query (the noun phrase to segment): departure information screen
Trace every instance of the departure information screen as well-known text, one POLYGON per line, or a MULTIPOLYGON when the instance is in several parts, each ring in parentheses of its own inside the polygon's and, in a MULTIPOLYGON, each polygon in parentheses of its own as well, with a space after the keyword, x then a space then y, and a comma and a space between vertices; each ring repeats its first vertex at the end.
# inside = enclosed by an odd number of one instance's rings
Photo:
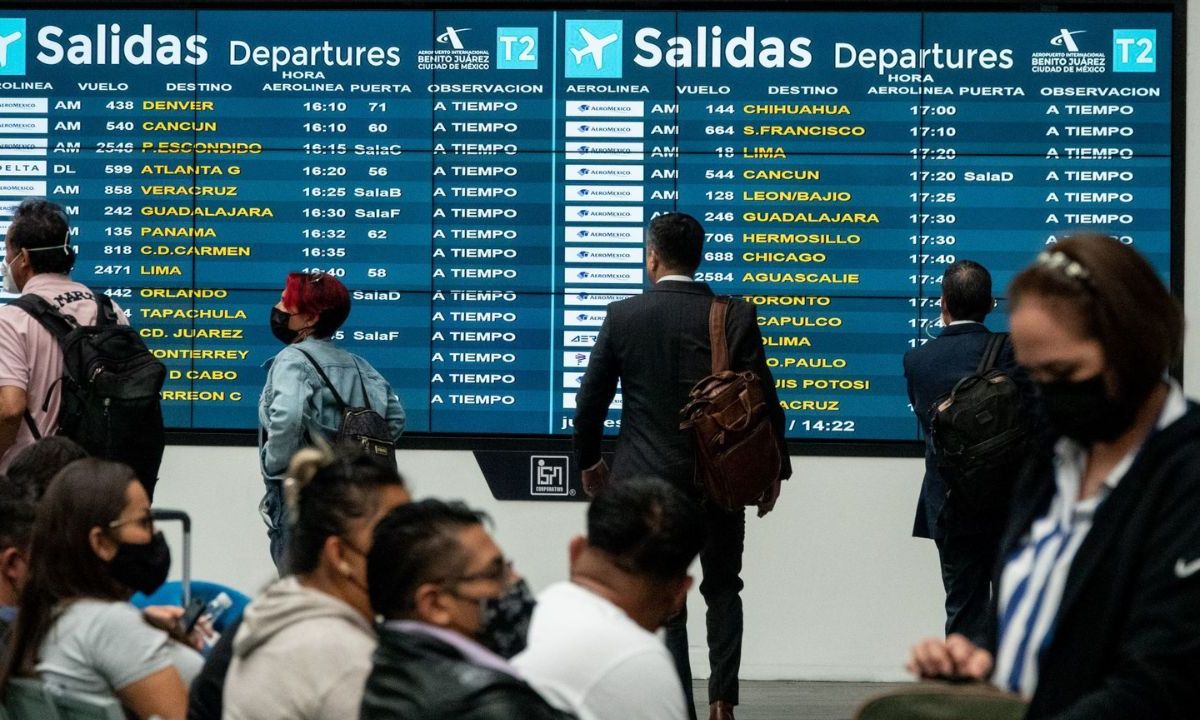
MULTIPOLYGON (((3 10, 0 16, 0 227, 22 197, 45 195, 66 207, 79 257, 73 278, 112 295, 170 371, 163 396, 169 426, 182 429, 253 429, 267 361, 280 350, 267 321, 289 271, 321 270, 339 277, 352 292, 353 313, 335 340, 375 365, 391 382, 407 410, 410 434, 569 434, 577 390, 608 303, 645 290, 643 228, 656 214, 679 210, 696 216, 708 231, 699 280, 754 303, 791 438, 873 441, 918 439, 900 363, 904 353, 938 334, 941 272, 956 259, 975 259, 991 269, 998 293, 1046 245, 1076 228, 1106 229, 1146 254, 1168 281, 1171 263, 1172 15, 1165 12, 695 12, 678 11, 492 10, 3 10)), ((619 392, 608 424, 619 428, 619 392)), ((1003 302, 990 324, 1005 325, 1003 302)))

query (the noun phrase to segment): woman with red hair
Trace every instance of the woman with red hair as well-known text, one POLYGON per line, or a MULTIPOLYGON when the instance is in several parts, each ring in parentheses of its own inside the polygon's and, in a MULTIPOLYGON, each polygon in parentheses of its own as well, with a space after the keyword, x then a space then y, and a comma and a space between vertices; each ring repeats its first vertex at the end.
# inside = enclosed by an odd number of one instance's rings
POLYGON ((393 442, 404 430, 405 412, 387 380, 362 358, 339 348, 331 339, 349 315, 351 303, 348 289, 336 278, 326 273, 289 273, 280 301, 271 310, 270 323, 273 334, 286 346, 269 362, 267 379, 259 402, 260 444, 260 464, 267 490, 259 509, 268 527, 272 557, 277 567, 283 570, 285 515, 282 487, 289 461, 296 451, 320 439, 333 442, 346 409, 368 407, 386 419, 393 442))

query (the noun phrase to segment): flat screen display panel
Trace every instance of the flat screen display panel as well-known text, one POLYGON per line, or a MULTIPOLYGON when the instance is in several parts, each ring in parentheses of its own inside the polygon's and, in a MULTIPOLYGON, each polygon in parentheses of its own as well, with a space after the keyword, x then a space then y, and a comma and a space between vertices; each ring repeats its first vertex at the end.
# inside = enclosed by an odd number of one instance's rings
MULTIPOLYGON (((323 270, 351 288, 354 311, 336 340, 383 371, 408 409, 408 433, 557 435, 569 433, 575 395, 608 303, 644 290, 643 228, 657 213, 693 213, 708 231, 699 279, 754 302, 791 438, 872 441, 917 440, 901 368, 902 354, 938 334, 941 273, 955 259, 973 258, 991 268, 998 293, 1037 252, 1074 228, 1101 228, 1136 246, 1171 280, 1172 17, 1166 12, 699 12, 681 8, 649 11, 389 9, 6 9, 0 17, 0 226, 23 196, 45 195, 66 207, 79 256, 73 277, 114 297, 170 371, 163 397, 169 426, 179 429, 253 429, 265 363, 280 349, 267 320, 289 270, 323 270)), ((1003 300, 989 323, 1005 326, 1003 300)), ((610 424, 619 427, 619 393, 610 424)))

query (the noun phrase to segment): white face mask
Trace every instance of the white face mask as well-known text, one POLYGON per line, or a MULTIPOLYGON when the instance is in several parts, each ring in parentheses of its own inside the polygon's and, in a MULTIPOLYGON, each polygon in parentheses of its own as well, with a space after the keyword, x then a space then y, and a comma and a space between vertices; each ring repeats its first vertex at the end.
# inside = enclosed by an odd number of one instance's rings
MULTIPOLYGON (((19 259, 24 259, 25 255, 19 254, 14 257, 13 263, 8 263, 0 260, 0 270, 3 274, 3 290, 10 293, 21 293, 21 288, 17 287, 15 279, 11 271, 12 265, 19 259)), ((38 252, 55 251, 69 254, 70 250, 69 239, 70 239, 69 232, 64 235, 63 245, 44 248, 27 248, 24 252, 38 252)))
POLYGON ((3 288, 5 292, 16 294, 20 292, 20 288, 18 288, 13 274, 11 264, 0 260, 0 270, 3 274, 3 288))

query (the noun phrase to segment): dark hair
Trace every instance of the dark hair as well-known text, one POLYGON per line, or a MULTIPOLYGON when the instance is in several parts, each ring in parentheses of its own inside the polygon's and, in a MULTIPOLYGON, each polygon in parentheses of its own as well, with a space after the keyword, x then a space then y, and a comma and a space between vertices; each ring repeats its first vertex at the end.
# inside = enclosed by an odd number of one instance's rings
POLYGON ((675 269, 692 273, 699 267, 703 255, 704 239, 704 230, 698 221, 689 214, 675 212, 657 216, 650 222, 647 232, 648 247, 654 251, 668 269, 675 269))
POLYGON ((942 287, 942 305, 952 320, 968 320, 982 322, 991 311, 994 303, 991 275, 985 267, 978 263, 970 260, 960 260, 949 265, 943 274, 942 287))
POLYGON ((58 472, 72 462, 88 456, 87 452, 80 446, 69 438, 59 435, 45 436, 23 449, 15 456, 8 470, 8 478, 30 495, 35 502, 39 501, 45 493, 50 482, 58 472))
POLYGON ((15 251, 29 250, 29 262, 33 273, 55 273, 66 274, 70 272, 75 262, 75 254, 68 237, 69 226, 63 208, 56 203, 42 198, 27 198, 13 212, 7 241, 15 251))
POLYGON ((610 483, 592 502, 587 512, 588 545, 612 556, 620 567, 630 572, 665 579, 686 575, 688 568, 704 545, 706 534, 704 518, 699 505, 663 479, 645 477, 610 483))
POLYGON ((371 517, 379 508, 380 490, 388 485, 403 486, 404 482, 393 465, 368 453, 357 443, 348 442, 335 447, 327 453, 311 450, 303 451, 294 458, 289 469, 289 478, 295 485, 288 494, 290 535, 287 551, 286 565, 292 574, 309 574, 318 567, 325 542, 330 537, 339 537, 347 534, 351 521, 371 517))
POLYGON ((288 274, 282 297, 283 305, 300 313, 319 315, 312 334, 319 338, 327 338, 337 331, 349 316, 351 308, 351 298, 345 285, 332 275, 323 272, 303 273, 294 272, 288 274))
POLYGON ((452 578, 463 571, 467 558, 458 536, 462 530, 485 522, 487 516, 459 502, 446 502, 435 499, 427 499, 395 508, 375 528, 373 542, 368 558, 368 586, 373 610, 388 619, 398 617, 414 609, 414 592, 423 584, 452 578))
POLYGON ((31 539, 33 525, 35 518, 35 504, 33 499, 24 487, 0 475, 0 550, 16 548, 24 553, 28 551, 31 539))
POLYGON ((125 509, 127 488, 138 479, 133 470, 125 465, 87 457, 69 464, 55 477, 38 506, 33 528, 28 578, 20 597, 20 608, 7 660, 0 678, 0 692, 6 691, 9 679, 32 672, 41 645, 56 617, 56 610, 61 602, 85 597, 114 601, 125 601, 131 591, 112 578, 107 565, 93 550, 90 540, 92 528, 107 528, 125 509))
POLYGON ((1039 256, 1038 260, 1015 277, 1009 289, 1013 311, 1029 296, 1038 296, 1063 307, 1067 318, 1082 336, 1096 339, 1103 349, 1106 365, 1115 374, 1117 399, 1142 402, 1180 355, 1183 335, 1183 313, 1178 301, 1172 297, 1153 268, 1138 252, 1107 235, 1091 232, 1074 234, 1039 256))

